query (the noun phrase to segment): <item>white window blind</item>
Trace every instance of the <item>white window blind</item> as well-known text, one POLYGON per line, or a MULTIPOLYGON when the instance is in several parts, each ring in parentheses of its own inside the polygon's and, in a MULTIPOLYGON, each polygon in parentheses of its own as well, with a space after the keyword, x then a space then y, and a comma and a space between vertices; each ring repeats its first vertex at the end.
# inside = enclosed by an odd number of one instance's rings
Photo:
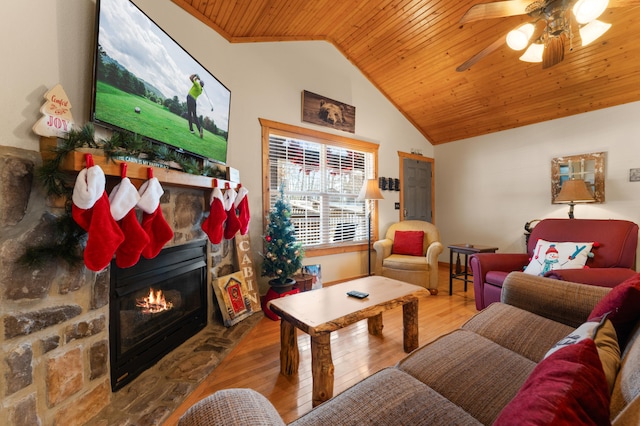
POLYGON ((367 202, 356 199, 365 179, 374 177, 374 160, 373 153, 342 146, 270 134, 269 139, 269 187, 271 196, 269 201, 271 209, 279 196, 281 184, 283 186, 285 195, 292 208, 291 220, 296 229, 296 238, 307 248, 367 242, 367 202))

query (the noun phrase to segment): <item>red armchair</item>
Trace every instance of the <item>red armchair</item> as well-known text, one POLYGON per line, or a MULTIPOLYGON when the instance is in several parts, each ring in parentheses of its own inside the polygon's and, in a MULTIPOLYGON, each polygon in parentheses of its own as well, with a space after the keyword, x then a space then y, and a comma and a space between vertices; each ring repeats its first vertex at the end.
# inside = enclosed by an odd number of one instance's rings
POLYGON ((587 261, 585 268, 556 270, 549 272, 545 276, 562 280, 608 287, 613 287, 636 273, 636 252, 638 245, 638 225, 633 222, 622 220, 580 219, 543 219, 533 228, 527 246, 527 253, 480 253, 470 256, 469 264, 472 269, 476 307, 479 311, 492 303, 500 301, 503 281, 510 272, 523 270, 528 264, 533 254, 537 241, 541 239, 553 242, 597 242, 598 246, 593 248, 594 256, 587 261))

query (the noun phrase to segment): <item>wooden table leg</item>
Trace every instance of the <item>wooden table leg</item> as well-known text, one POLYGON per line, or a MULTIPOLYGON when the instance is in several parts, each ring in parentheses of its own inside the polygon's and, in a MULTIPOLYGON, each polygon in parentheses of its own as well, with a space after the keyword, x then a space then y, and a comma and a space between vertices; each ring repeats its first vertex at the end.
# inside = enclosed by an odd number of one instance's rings
POLYGON ((296 328, 289 322, 282 318, 281 320, 280 329, 281 347, 280 354, 281 374, 288 376, 297 373, 299 364, 299 352, 297 344, 296 328))
POLYGON ((450 249, 450 253, 449 272, 449 292, 450 296, 452 295, 453 281, 454 276, 453 269, 453 251, 454 250, 450 249))
POLYGON ((314 407, 329 399, 333 396, 334 378, 334 366, 332 362, 330 340, 330 333, 319 335, 311 336, 312 372, 312 406, 314 407))
POLYGON ((403 305, 403 315, 404 351, 408 353, 414 350, 418 347, 419 343, 418 320, 418 300, 417 298, 403 305))
POLYGON ((368 328, 369 334, 373 335, 378 336, 382 335, 383 326, 382 317, 382 313, 379 314, 368 318, 368 328))

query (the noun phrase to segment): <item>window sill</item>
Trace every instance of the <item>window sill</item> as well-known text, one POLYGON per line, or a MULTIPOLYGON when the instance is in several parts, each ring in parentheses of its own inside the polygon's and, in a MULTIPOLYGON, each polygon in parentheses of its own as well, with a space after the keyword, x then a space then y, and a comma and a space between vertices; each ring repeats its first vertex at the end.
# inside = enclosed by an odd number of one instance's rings
POLYGON ((305 248, 305 257, 314 257, 345 253, 354 252, 366 251, 367 243, 363 241, 363 243, 346 244, 335 246, 337 245, 331 245, 315 246, 311 248, 305 248))

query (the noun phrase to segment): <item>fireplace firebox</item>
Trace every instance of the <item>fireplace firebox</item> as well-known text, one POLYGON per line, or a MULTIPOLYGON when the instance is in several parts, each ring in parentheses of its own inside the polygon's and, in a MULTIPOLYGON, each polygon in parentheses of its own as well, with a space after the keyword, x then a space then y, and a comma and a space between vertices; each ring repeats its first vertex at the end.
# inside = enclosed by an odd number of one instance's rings
POLYGON ((110 318, 110 353, 112 390, 116 391, 128 383, 167 354, 203 328, 207 323, 206 252, 206 240, 199 240, 182 245, 166 248, 154 259, 141 259, 134 267, 122 269, 118 268, 113 261, 111 267, 110 318))

